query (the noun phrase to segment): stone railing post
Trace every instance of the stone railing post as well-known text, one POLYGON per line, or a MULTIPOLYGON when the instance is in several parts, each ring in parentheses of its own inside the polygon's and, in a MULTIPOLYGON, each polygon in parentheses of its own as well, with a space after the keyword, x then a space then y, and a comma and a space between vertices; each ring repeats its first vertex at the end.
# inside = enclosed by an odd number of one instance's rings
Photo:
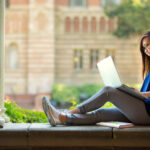
POLYGON ((0 126, 4 126, 2 125, 6 122, 9 122, 9 119, 5 114, 6 109, 5 109, 4 105, 4 101, 5 91, 4 92, 5 86, 4 87, 5 83, 5 79, 4 81, 5 73, 5 0, 0 0, 0 126))

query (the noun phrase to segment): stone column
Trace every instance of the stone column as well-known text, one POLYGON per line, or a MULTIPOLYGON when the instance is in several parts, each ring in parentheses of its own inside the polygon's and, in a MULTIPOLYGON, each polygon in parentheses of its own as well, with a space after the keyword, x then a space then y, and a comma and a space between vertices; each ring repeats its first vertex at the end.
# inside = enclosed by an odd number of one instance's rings
POLYGON ((50 93, 52 85, 53 85, 55 72, 55 27, 54 22, 55 24, 54 17, 54 10, 55 12, 54 5, 54 0, 40 1, 30 0, 29 9, 29 14, 28 35, 28 50, 27 48, 28 58, 27 74, 28 80, 28 94, 34 94, 36 95, 50 93))
POLYGON ((4 22, 5 18, 4 20, 5 12, 5 0, 0 0, 0 126, 4 126, 2 125, 6 122, 9 122, 9 119, 5 114, 6 109, 4 107, 4 97, 5 91, 4 93, 5 86, 4 88, 5 82, 4 84, 5 79, 4 81, 5 71, 5 34, 4 36, 5 28, 5 24, 4 22))

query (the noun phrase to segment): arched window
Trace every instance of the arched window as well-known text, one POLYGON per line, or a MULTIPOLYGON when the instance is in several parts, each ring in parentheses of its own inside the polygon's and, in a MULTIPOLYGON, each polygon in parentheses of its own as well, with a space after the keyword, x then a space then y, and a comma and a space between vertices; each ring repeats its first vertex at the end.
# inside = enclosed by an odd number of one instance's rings
POLYGON ((84 32, 88 32, 88 22, 87 17, 84 17, 82 21, 82 31, 84 32))
POLYGON ((23 15, 22 13, 21 18, 21 32, 24 33, 28 32, 28 23, 27 21, 28 19, 26 14, 23 15))
POLYGON ((65 20, 65 32, 71 32, 71 21, 69 17, 68 16, 65 20))
POLYGON ((9 69, 17 69, 18 67, 18 48, 16 44, 11 44, 8 48, 8 60, 6 61, 8 61, 7 65, 9 69))
POLYGON ((114 20, 113 19, 109 19, 108 22, 108 28, 109 32, 110 32, 114 31, 114 20))
POLYGON ((20 29, 20 25, 19 27, 20 22, 19 15, 15 14, 13 14, 10 19, 11 19, 11 29, 12 33, 18 33, 20 29), (19 20, 19 21, 18 22, 18 20, 19 20))
POLYGON ((92 32, 96 32, 97 28, 96 18, 94 17, 92 17, 91 24, 91 30, 92 32))
POLYGON ((106 22, 104 17, 101 17, 100 20, 100 32, 105 32, 106 30, 106 22))
POLYGON ((74 32, 79 32, 79 19, 80 18, 76 17, 74 19, 74 32))

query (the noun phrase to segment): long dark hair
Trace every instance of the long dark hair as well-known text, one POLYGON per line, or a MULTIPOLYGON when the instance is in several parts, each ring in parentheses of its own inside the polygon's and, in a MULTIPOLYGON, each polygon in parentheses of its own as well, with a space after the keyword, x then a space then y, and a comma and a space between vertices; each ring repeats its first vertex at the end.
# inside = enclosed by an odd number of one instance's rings
POLYGON ((142 36, 140 44, 140 50, 142 58, 142 71, 143 79, 150 71, 150 57, 146 55, 144 51, 146 49, 142 46, 144 45, 142 44, 144 39, 148 37, 150 40, 150 31, 147 32, 142 36))

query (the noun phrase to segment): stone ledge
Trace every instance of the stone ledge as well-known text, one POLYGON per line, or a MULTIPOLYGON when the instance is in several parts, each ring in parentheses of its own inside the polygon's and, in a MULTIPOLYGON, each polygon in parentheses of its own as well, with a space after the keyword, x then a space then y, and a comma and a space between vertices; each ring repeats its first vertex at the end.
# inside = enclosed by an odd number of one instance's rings
POLYGON ((120 146, 125 147, 123 146, 134 147, 142 147, 142 146, 146 147, 150 147, 150 141, 149 143, 150 135, 150 126, 136 126, 133 128, 129 128, 119 129, 113 128, 113 145, 116 146, 120 146))
POLYGON ((150 141, 149 143, 150 135, 150 126, 136 126, 132 128, 120 129, 112 128, 108 127, 94 126, 62 126, 52 127, 48 124, 39 123, 27 124, 12 123, 8 123, 3 126, 5 127, 0 129, 0 148, 5 147, 7 148, 12 147, 23 147, 27 148, 40 147, 47 147, 51 148, 58 147, 69 147, 74 148, 81 147, 79 148, 85 147, 90 148, 94 147, 103 148, 117 148, 121 147, 140 148, 144 147, 146 148, 150 148, 150 141))
POLYGON ((1 128, 0 131, 0 147, 4 146, 8 147, 6 146, 23 146, 28 145, 28 132, 30 125, 31 124, 18 124, 8 123, 4 125, 4 128, 1 128))
POLYGON ((99 146, 112 146, 112 128, 96 126, 63 126, 51 127, 47 124, 33 124, 30 126, 29 135, 29 144, 32 146, 40 146, 63 147, 81 147, 88 146, 86 147, 99 146))

